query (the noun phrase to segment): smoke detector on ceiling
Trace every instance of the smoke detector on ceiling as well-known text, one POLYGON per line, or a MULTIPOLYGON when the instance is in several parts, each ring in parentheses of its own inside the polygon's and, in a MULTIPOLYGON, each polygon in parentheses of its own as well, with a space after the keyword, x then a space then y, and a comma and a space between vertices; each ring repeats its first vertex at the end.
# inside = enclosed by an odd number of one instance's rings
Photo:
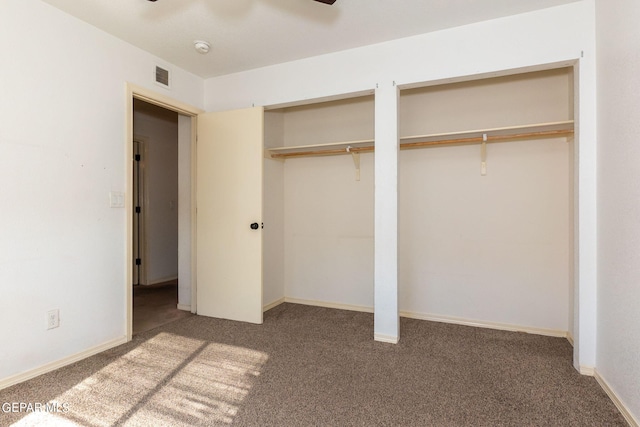
POLYGON ((209 43, 205 41, 196 40, 195 42, 194 40, 194 47, 197 52, 201 54, 205 54, 209 52, 210 48, 210 43, 209 43))

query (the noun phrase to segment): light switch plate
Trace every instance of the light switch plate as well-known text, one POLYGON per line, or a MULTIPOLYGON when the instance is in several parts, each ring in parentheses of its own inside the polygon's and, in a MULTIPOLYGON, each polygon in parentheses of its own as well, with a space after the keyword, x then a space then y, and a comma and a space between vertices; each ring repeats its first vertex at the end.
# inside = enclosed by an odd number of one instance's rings
POLYGON ((111 208, 124 208, 125 206, 125 196, 123 192, 113 192, 113 191, 109 193, 110 205, 111 208))

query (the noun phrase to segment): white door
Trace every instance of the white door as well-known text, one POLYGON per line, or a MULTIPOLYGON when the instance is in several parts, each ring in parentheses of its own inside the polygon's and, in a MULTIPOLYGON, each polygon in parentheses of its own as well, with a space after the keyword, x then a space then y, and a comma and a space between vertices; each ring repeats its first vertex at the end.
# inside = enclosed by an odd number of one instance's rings
POLYGON ((198 115, 197 171, 197 313, 207 316, 262 324, 262 199, 263 165, 263 107, 198 115))

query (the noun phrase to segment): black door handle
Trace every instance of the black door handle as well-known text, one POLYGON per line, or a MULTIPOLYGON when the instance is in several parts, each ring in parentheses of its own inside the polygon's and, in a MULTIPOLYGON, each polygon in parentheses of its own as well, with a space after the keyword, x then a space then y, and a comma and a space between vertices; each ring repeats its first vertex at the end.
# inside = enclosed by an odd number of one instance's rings
POLYGON ((257 223, 252 223, 250 226, 251 229, 253 230, 257 230, 259 228, 259 224, 257 223))

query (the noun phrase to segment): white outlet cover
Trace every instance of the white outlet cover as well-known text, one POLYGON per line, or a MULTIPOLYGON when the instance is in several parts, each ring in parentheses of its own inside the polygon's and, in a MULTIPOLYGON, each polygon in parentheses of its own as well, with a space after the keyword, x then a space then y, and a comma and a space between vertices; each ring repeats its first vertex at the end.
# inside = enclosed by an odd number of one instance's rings
POLYGON ((59 327, 59 311, 60 310, 56 309, 55 310, 51 310, 47 312, 47 329, 51 329, 59 327))

